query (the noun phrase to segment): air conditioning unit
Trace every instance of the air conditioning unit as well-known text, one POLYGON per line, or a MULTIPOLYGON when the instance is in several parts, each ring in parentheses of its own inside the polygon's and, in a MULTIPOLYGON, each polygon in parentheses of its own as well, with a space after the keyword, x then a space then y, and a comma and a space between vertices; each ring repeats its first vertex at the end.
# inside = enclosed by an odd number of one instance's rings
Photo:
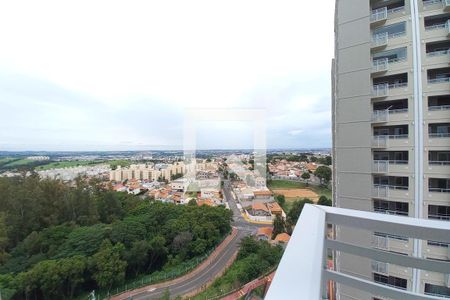
POLYGON ((444 278, 445 284, 449 289, 450 287, 450 274, 445 274, 444 278))

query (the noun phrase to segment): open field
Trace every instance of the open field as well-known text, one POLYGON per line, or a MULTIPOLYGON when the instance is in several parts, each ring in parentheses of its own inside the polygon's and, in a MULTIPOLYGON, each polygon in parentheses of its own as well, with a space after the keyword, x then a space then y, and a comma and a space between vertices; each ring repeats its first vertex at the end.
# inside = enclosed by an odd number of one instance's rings
POLYGON ((273 189, 274 193, 283 195, 287 198, 308 198, 314 201, 318 200, 320 196, 315 192, 310 189, 273 189))
POLYGON ((331 191, 329 188, 323 186, 307 185, 304 183, 285 180, 272 180, 272 182, 267 186, 276 193, 275 189, 276 190, 300 189, 307 189, 312 191, 320 196, 325 196, 328 198, 332 198, 331 191))
POLYGON ((299 199, 308 198, 315 202, 317 201, 320 196, 325 196, 330 199, 332 198, 331 190, 326 187, 320 186, 311 185, 307 185, 304 183, 285 180, 274 180, 267 186, 276 194, 281 194, 285 196, 286 203, 283 208, 286 212, 289 211, 294 201, 299 199))
POLYGON ((93 160, 87 161, 81 161, 75 160, 77 161, 68 161, 52 162, 38 167, 35 169, 39 171, 44 170, 46 170, 60 168, 67 168, 79 166, 93 165, 101 163, 101 161, 91 161, 93 160))
POLYGON ((24 166, 35 162, 35 161, 27 159, 14 159, 9 162, 3 165, 6 167, 15 167, 24 166))

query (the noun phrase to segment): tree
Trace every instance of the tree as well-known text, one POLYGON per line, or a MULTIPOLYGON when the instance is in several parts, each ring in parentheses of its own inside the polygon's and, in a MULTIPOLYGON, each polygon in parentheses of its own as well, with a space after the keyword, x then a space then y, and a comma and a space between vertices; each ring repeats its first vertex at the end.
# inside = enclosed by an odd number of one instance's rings
POLYGON ((330 180, 331 180, 332 172, 330 168, 326 166, 319 166, 316 170, 314 174, 318 177, 323 185, 327 185, 330 180))
POLYGON ((280 215, 276 215, 276 216, 273 222, 273 226, 272 239, 276 239, 275 238, 278 234, 286 232, 286 226, 285 221, 280 215))
POLYGON ((65 282, 65 294, 68 298, 72 298, 77 287, 85 281, 84 273, 87 268, 87 259, 82 256, 73 256, 73 257, 60 260, 59 263, 62 276, 65 282))
POLYGON ((276 200, 279 205, 283 207, 285 203, 285 196, 281 194, 277 194, 279 195, 276 195, 276 200))
POLYGON ((306 181, 306 185, 308 185, 310 177, 310 173, 308 172, 304 172, 301 176, 302 179, 306 181))
POLYGON ((131 249, 125 253, 125 259, 127 262, 129 268, 133 271, 136 276, 138 275, 140 271, 144 269, 148 262, 150 247, 149 242, 144 240, 141 240, 133 242, 131 249))
POLYGON ((332 206, 332 202, 330 198, 329 200, 327 197, 322 195, 319 199, 317 204, 327 206, 332 206))
POLYGON ((288 230, 289 228, 291 232, 293 226, 296 224, 305 204, 314 204, 312 203, 314 202, 307 198, 305 198, 301 200, 297 200, 293 202, 292 206, 287 215, 287 223, 289 227, 288 230))
POLYGON ((99 287, 104 288, 110 289, 114 284, 118 284, 123 282, 125 278, 125 272, 127 265, 127 263, 121 259, 122 253, 125 249, 122 243, 117 243, 114 247, 109 240, 104 240, 101 245, 100 249, 93 257, 94 268, 93 273, 93 277, 99 287))

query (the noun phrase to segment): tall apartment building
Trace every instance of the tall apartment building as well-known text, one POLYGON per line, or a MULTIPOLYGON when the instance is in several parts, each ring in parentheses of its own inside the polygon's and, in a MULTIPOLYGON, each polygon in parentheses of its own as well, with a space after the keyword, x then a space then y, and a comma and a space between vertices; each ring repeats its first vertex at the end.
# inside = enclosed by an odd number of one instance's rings
MULTIPOLYGON (((339 207, 419 218, 437 219, 450 223, 450 13, 450 0, 336 0, 335 27, 335 59, 333 63, 333 109, 334 205, 339 207)), ((336 266, 339 271, 382 284, 421 293, 450 296, 450 274, 441 274, 373 261, 353 255, 336 253, 336 266)), ((341 241, 427 259, 450 261, 450 248, 448 244, 431 241, 415 240, 379 232, 365 232, 344 227, 336 227, 336 238, 341 241)), ((337 285, 338 299, 382 299, 376 295, 343 285, 337 285)))

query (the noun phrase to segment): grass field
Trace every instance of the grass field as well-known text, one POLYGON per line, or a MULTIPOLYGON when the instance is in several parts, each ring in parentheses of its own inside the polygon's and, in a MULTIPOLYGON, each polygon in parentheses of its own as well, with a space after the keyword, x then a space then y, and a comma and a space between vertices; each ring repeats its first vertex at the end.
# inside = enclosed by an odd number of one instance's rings
POLYGON ((321 186, 309 185, 308 186, 304 183, 285 180, 272 180, 268 186, 276 195, 278 190, 281 192, 278 194, 284 194, 286 201, 285 205, 283 208, 287 211, 291 208, 292 202, 298 199, 306 198, 310 198, 312 200, 318 200, 311 197, 316 193, 318 197, 322 196, 326 196, 328 198, 332 198, 331 190, 326 187, 321 186), (301 190, 308 190, 312 192, 308 197, 307 193, 300 191, 301 190), (287 190, 293 190, 292 192, 288 193, 287 190), (288 195, 292 195, 294 197, 288 197, 288 195), (295 190, 299 190, 298 192, 298 193, 295 190))
POLYGON ((36 168, 37 171, 53 169, 60 168, 67 168, 79 166, 85 166, 103 164, 108 164, 112 167, 117 167, 117 165, 124 166, 129 166, 132 162, 128 160, 112 160, 108 161, 100 160, 76 160, 74 161, 69 161, 51 162, 47 164, 40 166, 36 168))
POLYGON ((4 157, 0 158, 0 165, 4 165, 12 161, 17 160, 14 158, 7 157, 4 157))
POLYGON ((102 161, 81 161, 75 160, 77 161, 70 161, 52 162, 48 163, 48 164, 37 167, 36 170, 40 171, 42 170, 46 170, 60 168, 67 168, 71 167, 82 166, 93 165, 102 163, 102 161))
POLYGON ((21 159, 15 160, 17 159, 12 159, 11 162, 4 164, 5 167, 15 167, 24 166, 29 164, 35 162, 35 161, 27 159, 21 159))

